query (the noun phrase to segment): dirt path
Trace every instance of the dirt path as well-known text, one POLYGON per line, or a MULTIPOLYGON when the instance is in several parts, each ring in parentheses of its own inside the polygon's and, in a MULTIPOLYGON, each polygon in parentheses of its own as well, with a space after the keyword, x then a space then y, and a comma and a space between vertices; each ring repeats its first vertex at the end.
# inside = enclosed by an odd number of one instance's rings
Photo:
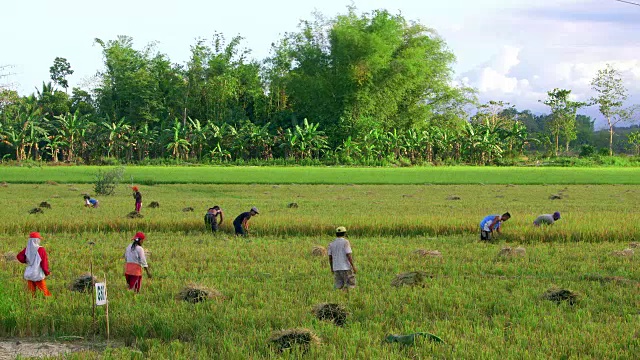
POLYGON ((4 340, 0 341, 0 360, 15 359, 17 356, 30 358, 35 357, 59 356, 68 353, 90 350, 92 348, 88 345, 82 345, 77 343, 67 342, 55 342, 39 341, 28 339, 15 339, 11 340, 4 340))

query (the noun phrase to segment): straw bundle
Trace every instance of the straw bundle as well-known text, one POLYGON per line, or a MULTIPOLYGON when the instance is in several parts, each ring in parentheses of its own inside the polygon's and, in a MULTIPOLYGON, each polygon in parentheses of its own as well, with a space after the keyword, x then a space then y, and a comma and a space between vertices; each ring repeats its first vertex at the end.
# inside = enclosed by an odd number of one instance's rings
POLYGON ((408 286, 414 286, 418 285, 420 286, 424 286, 424 281, 427 276, 425 272, 418 271, 416 272, 410 272, 398 274, 391 283, 391 286, 397 287, 408 286))
POLYGON ((89 273, 85 273, 76 278, 70 285, 69 287, 71 291, 84 292, 88 291, 93 288, 93 284, 98 280, 90 275, 89 273))
POLYGON ((132 211, 125 216, 132 219, 138 218, 142 218, 145 217, 141 214, 135 211, 132 211))
POLYGON ((40 203, 38 207, 41 208, 51 209, 51 206, 48 202, 44 201, 40 203))
POLYGON ((545 292, 542 296, 543 299, 553 301, 559 304, 564 301, 567 301, 571 306, 577 303, 579 296, 579 294, 570 290, 566 289, 551 288, 545 292))
POLYGON ((211 299, 216 299, 223 300, 226 298, 222 293, 215 289, 208 288, 204 286, 193 284, 189 284, 179 292, 178 297, 179 299, 193 304, 205 301, 211 299))
POLYGON ((315 306, 312 311, 315 316, 320 320, 333 321, 335 325, 339 326, 343 326, 346 322, 347 317, 348 313, 343 305, 332 303, 322 303, 315 306))
POLYGON ((628 248, 621 251, 616 251, 612 252, 613 257, 614 256, 623 257, 632 257, 634 254, 634 250, 630 248, 628 248))
POLYGON ((150 208, 159 208, 160 206, 160 205, 157 201, 153 201, 147 206, 150 208))
POLYGON ((27 212, 30 214, 42 214, 45 212, 40 208, 34 208, 30 210, 27 212))
POLYGON ((322 257, 327 255, 327 252, 325 248, 317 245, 313 247, 312 252, 311 252, 313 256, 322 257))
POLYGON ((275 347, 279 351, 281 352, 287 349, 290 349, 296 346, 300 347, 305 353, 313 345, 319 345, 321 342, 320 338, 315 335, 311 330, 302 328, 296 328, 284 330, 274 332, 269 339, 270 344, 275 347))
POLYGON ((413 252, 415 255, 423 257, 433 257, 438 258, 442 257, 442 255, 440 251, 436 250, 432 250, 418 249, 413 252))

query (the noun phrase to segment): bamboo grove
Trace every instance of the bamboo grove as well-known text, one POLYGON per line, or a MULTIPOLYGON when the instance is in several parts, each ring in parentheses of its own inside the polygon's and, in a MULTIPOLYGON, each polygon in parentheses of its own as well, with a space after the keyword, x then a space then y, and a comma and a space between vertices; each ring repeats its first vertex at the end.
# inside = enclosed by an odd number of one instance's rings
MULTIPOLYGON (((184 64, 175 64, 152 43, 140 50, 134 48, 133 39, 124 35, 108 41, 94 39, 103 54, 104 66, 86 88, 69 88, 67 77, 72 75, 71 65, 63 58, 56 58, 50 69, 51 79, 29 96, 20 96, 14 91, 0 88, 0 155, 4 160, 88 163, 178 161, 223 163, 227 162, 400 164, 449 163, 492 164, 533 152, 556 155, 594 144, 594 120, 575 112, 588 104, 568 101, 570 90, 554 89, 544 103, 550 106, 552 114, 541 116, 517 109, 498 101, 477 105, 474 90, 453 85, 454 56, 434 30, 383 10, 358 15, 351 7, 347 13, 330 19, 317 15, 313 20, 301 22, 298 32, 284 34, 280 41, 273 44, 270 56, 261 62, 252 59, 240 36, 227 40, 223 34, 215 33, 211 39, 198 39, 190 49, 190 60, 184 64)), ((640 151, 640 137, 636 131, 622 139, 616 134, 616 148, 612 147, 614 132, 611 126, 610 152, 640 151)), ((631 120, 631 113, 614 112, 613 119, 631 120)))

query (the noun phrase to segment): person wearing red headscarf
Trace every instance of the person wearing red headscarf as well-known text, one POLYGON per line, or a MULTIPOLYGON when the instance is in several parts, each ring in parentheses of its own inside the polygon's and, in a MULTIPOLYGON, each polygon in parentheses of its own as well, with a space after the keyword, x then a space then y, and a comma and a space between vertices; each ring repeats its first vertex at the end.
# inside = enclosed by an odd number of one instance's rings
POLYGON ((51 296, 51 294, 46 285, 45 278, 50 274, 47 251, 41 246, 40 247, 41 235, 37 232, 30 233, 27 245, 17 256, 18 261, 27 264, 24 274, 24 278, 27 282, 28 288, 34 297, 36 296, 36 289, 41 290, 46 297, 51 296))
POLYGON ((152 278, 146 258, 144 250, 141 245, 142 245, 146 237, 143 232, 137 232, 133 239, 132 244, 127 247, 124 254, 125 262, 125 276, 129 290, 134 290, 136 293, 140 291, 142 276, 143 267, 148 277, 152 278))
POLYGON ((138 213, 140 213, 142 202, 142 196, 137 186, 133 186, 132 188, 133 192, 133 196, 135 200, 135 211, 138 213))

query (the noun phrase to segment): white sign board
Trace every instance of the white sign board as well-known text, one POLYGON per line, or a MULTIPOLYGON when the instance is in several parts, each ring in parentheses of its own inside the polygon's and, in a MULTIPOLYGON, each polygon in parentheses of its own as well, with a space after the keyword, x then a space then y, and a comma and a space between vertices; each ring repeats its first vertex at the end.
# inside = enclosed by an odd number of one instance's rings
POLYGON ((106 283, 95 283, 96 295, 96 305, 99 306, 105 305, 107 302, 107 300, 106 283))

